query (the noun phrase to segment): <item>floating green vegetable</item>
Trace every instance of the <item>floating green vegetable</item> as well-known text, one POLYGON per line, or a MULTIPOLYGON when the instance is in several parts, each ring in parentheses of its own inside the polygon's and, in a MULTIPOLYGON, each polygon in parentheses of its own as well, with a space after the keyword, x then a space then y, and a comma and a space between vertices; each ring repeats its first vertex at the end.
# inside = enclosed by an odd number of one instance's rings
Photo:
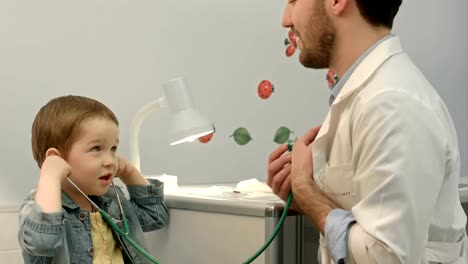
POLYGON ((279 128, 278 129, 275 134, 274 138, 274 142, 275 142, 278 144, 282 144, 286 142, 289 139, 290 135, 293 132, 288 128, 283 126, 279 128))
POLYGON ((239 128, 238 127, 230 137, 234 137, 235 142, 240 145, 246 145, 248 142, 252 140, 251 136, 247 129, 242 127, 239 128))

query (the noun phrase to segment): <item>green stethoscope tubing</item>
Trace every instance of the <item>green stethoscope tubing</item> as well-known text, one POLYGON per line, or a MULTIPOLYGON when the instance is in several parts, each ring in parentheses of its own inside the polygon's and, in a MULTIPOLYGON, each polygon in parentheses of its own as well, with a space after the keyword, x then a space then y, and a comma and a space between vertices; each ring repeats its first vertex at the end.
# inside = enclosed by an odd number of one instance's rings
POLYGON ((142 254, 149 260, 154 263, 159 264, 161 263, 154 257, 150 254, 133 240, 129 237, 129 230, 127 222, 125 218, 125 216, 123 216, 123 224, 125 231, 121 230, 114 222, 106 212, 105 212, 101 209, 99 209, 99 212, 102 216, 109 224, 112 228, 113 229, 125 239, 138 251, 142 254))
MULTIPOLYGON (((123 211, 118 193, 115 189, 115 185, 112 183, 118 201, 122 219, 121 220, 117 220, 108 215, 107 213, 98 206, 86 195, 68 178, 67 178, 70 183, 81 193, 85 196, 98 211, 105 220, 111 227, 115 231, 125 239, 139 252, 145 257, 152 262, 156 264, 161 264, 159 261, 134 241, 129 235, 129 228, 123 211), (120 229, 114 222, 122 222, 124 230, 120 229)), ((252 262, 263 253, 266 249, 272 242, 279 232, 282 227, 292 202, 293 197, 292 192, 290 192, 287 199, 285 207, 279 221, 272 234, 266 243, 251 257, 246 261, 242 264, 247 264, 252 262)))
MULTIPOLYGON (((114 222, 109 216, 108 214, 101 209, 99 209, 99 212, 102 216, 110 225, 113 229, 123 237, 137 250, 141 253, 148 259, 154 263, 159 264, 161 263, 146 251, 129 237, 129 233, 127 221, 125 220, 125 216, 123 216, 123 223, 125 231, 122 231, 114 222)), ((282 227, 286 217, 289 209, 292 202, 292 192, 290 192, 287 200, 285 208, 279 221, 272 234, 266 243, 251 257, 246 261, 242 264, 252 263, 255 259, 261 255, 272 242, 279 232, 282 227)))
MULTIPOLYGON (((102 216, 109 224, 113 229, 128 241, 131 245, 148 259, 154 263, 159 264, 161 263, 129 237, 129 230, 127 222, 123 213, 122 215, 123 219, 122 220, 125 231, 122 230, 118 227, 107 213, 101 209, 97 209, 102 216)), ((266 249, 272 242, 282 228, 284 222, 291 204, 293 196, 292 197, 292 192, 290 192, 287 199, 286 205, 281 216, 279 221, 272 234, 266 243, 251 257, 246 261, 242 264, 247 264, 252 262, 263 253, 266 249)))
POLYGON ((290 192, 287 199, 286 205, 278 223, 269 239, 268 240, 256 253, 245 262, 242 264, 247 264, 252 262, 261 254, 262 254, 275 238, 279 231, 281 229, 287 215, 289 209, 292 202, 292 198, 293 198, 292 192, 290 192))
MULTIPOLYGON (((262 253, 266 250, 266 249, 271 243, 277 235, 280 229, 281 229, 286 217, 292 202, 293 196, 292 192, 290 192, 288 196, 284 210, 280 219, 272 234, 266 243, 250 258, 245 262, 242 264, 247 264, 252 262, 253 261, 262 253)), ((288 143, 288 152, 292 151, 292 149, 294 142, 293 140, 288 140, 287 145, 288 143)))
POLYGON ((128 224, 125 217, 120 199, 113 181, 112 184, 118 202, 121 215, 121 219, 119 220, 114 218, 110 216, 88 197, 71 179, 67 178, 68 182, 74 186, 81 194, 83 194, 98 211, 101 215, 111 227, 115 231, 125 239, 138 251, 150 261, 156 264, 161 264, 157 259, 150 254, 133 240, 129 235, 129 229, 128 224), (114 222, 121 222, 123 225, 124 231, 117 226, 114 222))

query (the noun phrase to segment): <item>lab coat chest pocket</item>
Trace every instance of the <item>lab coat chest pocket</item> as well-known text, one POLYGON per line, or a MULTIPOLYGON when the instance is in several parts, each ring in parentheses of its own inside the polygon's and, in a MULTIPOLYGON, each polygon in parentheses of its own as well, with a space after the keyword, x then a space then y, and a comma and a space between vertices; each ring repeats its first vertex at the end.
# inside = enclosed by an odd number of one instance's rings
POLYGON ((350 210, 357 202, 355 187, 353 179, 354 174, 351 161, 337 165, 326 164, 323 180, 323 189, 330 199, 331 199, 335 202, 341 207, 346 210, 350 210))

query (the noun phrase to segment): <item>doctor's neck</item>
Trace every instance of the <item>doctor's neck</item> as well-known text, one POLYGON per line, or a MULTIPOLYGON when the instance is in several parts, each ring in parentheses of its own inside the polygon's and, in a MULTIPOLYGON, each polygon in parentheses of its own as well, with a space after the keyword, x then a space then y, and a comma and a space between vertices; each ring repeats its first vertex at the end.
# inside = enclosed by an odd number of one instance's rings
POLYGON ((364 21, 347 24, 336 28, 335 37, 335 41, 330 60, 330 68, 334 69, 338 76, 343 76, 346 72, 361 55, 370 47, 380 39, 391 33, 391 29, 384 27, 375 27, 368 24, 364 21), (364 25, 356 25, 356 23, 364 23, 364 25))

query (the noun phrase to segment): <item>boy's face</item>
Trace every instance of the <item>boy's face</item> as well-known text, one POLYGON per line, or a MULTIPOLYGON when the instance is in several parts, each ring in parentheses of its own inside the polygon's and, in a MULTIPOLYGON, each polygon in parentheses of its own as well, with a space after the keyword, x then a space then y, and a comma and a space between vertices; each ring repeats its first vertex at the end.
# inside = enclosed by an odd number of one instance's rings
MULTIPOLYGON (((71 167, 72 171, 70 178, 86 195, 95 195, 99 196, 106 193, 116 173, 118 166, 118 160, 116 152, 119 141, 119 130, 117 125, 113 121, 106 119, 97 117, 87 119, 82 122, 77 136, 70 148, 66 160, 71 167)), ((81 196, 72 186, 68 185, 71 192, 66 192, 73 195, 77 194, 81 196)))

